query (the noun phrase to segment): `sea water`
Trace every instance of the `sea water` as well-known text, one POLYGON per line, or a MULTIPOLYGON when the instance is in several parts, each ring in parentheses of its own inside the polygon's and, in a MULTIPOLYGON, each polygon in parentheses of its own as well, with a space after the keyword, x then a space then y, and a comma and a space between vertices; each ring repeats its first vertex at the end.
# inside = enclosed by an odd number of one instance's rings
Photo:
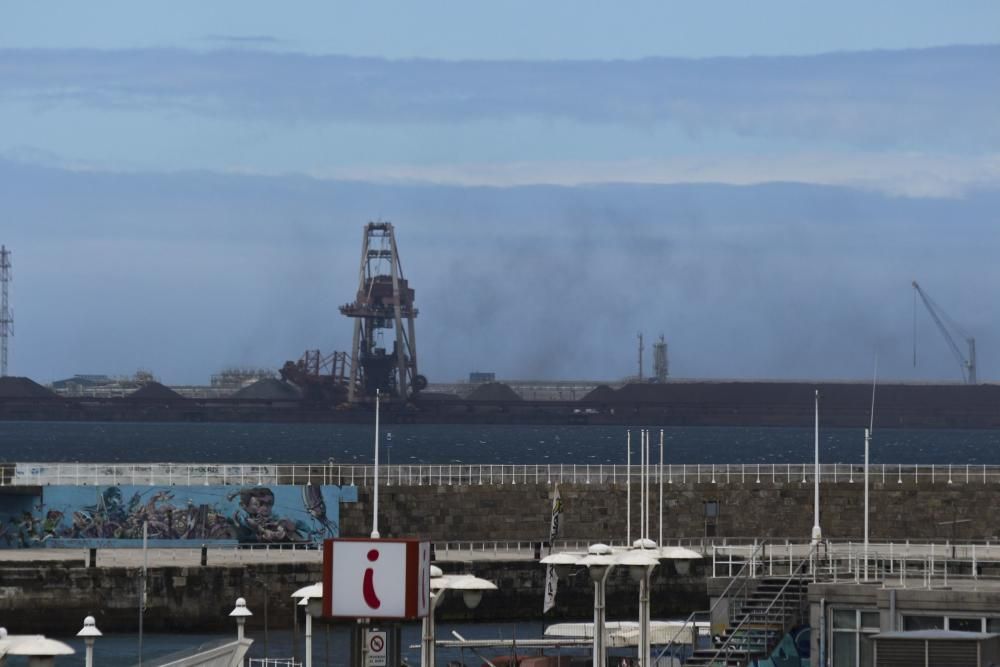
MULTIPOLYGON (((371 425, 339 424, 0 422, 0 461, 16 462, 197 463, 317 463, 330 461, 363 464, 372 462, 374 431, 371 425)), ((381 432, 381 463, 397 464, 625 464, 627 428, 610 426, 426 425, 385 425, 381 432)), ((802 463, 813 459, 814 436, 812 427, 667 427, 663 429, 665 462, 673 464, 802 463)), ((1000 464, 1000 430, 947 430, 885 429, 875 431, 871 447, 872 463, 933 464, 1000 464)), ((821 428, 821 460, 831 463, 861 463, 863 456, 863 424, 856 428, 821 428)), ((659 426, 638 424, 632 429, 634 457, 640 428, 652 428, 654 455, 658 461, 659 426)))
MULTIPOLYGON (((235 639, 235 627, 232 635, 198 635, 144 634, 143 639, 143 662, 148 665, 159 664, 169 657, 235 639)), ((474 624, 470 623, 449 623, 438 621, 436 634, 439 640, 453 639, 452 630, 468 639, 496 639, 541 638, 543 633, 542 622, 474 624)), ((350 656, 350 625, 326 625, 318 623, 313 625, 313 664, 317 666, 348 667, 350 656)), ((300 627, 297 635, 290 630, 270 631, 248 631, 246 636, 254 640, 248 657, 294 658, 304 664, 304 630, 300 627)), ((138 635, 112 633, 95 640, 94 663, 103 667, 130 667, 139 663, 138 635)), ((402 658, 407 664, 417 667, 420 663, 420 625, 417 621, 402 624, 402 658)), ((471 650, 437 648, 437 663, 462 662, 469 665, 482 663, 471 650)), ((56 663, 61 667, 83 667, 85 655, 83 641, 73 637, 57 637, 77 651, 73 656, 60 657, 56 663)), ((502 649, 482 649, 481 654, 489 657, 504 653, 502 649)), ((23 667, 24 663, 15 662, 13 658, 8 661, 8 667, 23 667)))

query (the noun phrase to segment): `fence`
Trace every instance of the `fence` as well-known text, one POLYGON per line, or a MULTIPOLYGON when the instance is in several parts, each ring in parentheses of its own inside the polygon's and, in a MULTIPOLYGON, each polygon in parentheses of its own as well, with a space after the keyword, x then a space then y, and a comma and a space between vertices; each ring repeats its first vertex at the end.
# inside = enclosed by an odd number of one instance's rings
MULTIPOLYGON (((988 542, 979 543, 891 542, 868 543, 867 549, 862 542, 821 542, 811 565, 812 580, 835 582, 879 581, 901 587, 946 588, 966 581, 974 583, 982 579, 1000 581, 1000 544, 988 542)), ((787 541, 783 543, 711 545, 711 577, 732 577, 746 565, 753 576, 789 576, 796 564, 812 552, 811 543, 787 541)))
MULTIPOLYGON (((133 464, 82 463, 0 463, 0 486, 19 485, 200 485, 329 484, 369 487, 374 484, 374 466, 330 463, 304 464, 195 464, 155 463, 133 464)), ((557 464, 535 465, 472 464, 379 465, 379 484, 386 486, 610 484, 638 483, 644 475, 641 467, 611 464, 557 464)), ((674 484, 760 484, 783 485, 812 483, 816 475, 812 464, 666 464, 649 466, 644 472, 653 483, 674 484)), ((870 467, 869 475, 871 482, 885 484, 1000 484, 1000 466, 976 465, 877 464, 870 467)), ((821 464, 820 483, 860 483, 864 481, 864 469, 861 464, 821 464)))

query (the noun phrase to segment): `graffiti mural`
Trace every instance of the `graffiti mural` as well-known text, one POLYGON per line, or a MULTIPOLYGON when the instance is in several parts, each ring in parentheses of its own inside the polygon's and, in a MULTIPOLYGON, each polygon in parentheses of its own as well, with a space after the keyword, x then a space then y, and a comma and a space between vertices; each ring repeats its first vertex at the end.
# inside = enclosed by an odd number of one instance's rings
POLYGON ((0 496, 0 548, 63 546, 124 546, 143 537, 144 523, 151 544, 182 546, 211 543, 317 543, 327 538, 339 536, 339 503, 357 501, 356 488, 327 485, 189 486, 162 486, 116 485, 100 487, 62 486, 43 487, 41 496, 0 496))

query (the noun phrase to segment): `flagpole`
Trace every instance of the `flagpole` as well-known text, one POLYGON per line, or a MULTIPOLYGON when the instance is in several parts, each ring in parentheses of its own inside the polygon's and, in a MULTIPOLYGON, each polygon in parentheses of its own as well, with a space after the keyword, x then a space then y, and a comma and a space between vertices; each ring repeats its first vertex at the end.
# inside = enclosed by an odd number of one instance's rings
POLYGON ((659 523, 658 546, 663 547, 663 485, 662 468, 664 460, 664 431, 660 428, 660 455, 658 471, 659 491, 659 523))
POLYGON ((650 489, 650 481, 649 477, 650 467, 650 433, 648 429, 645 432, 645 443, 644 458, 645 466, 644 479, 645 495, 644 506, 645 512, 643 536, 644 544, 645 549, 645 542, 649 537, 649 527, 650 509, 649 505, 650 489))
POLYGON ((817 388, 815 392, 815 419, 814 430, 815 456, 814 479, 814 525, 812 531, 812 543, 816 544, 822 539, 822 535, 820 525, 820 497, 819 493, 820 487, 819 439, 819 392, 817 388))
POLYGON ((631 536, 631 431, 627 430, 627 464, 626 469, 627 491, 627 543, 626 547, 631 547, 632 543, 631 536))
POLYGON ((379 472, 379 421, 380 393, 377 387, 376 394, 375 427, 374 450, 374 466, 373 521, 373 528, 371 534, 371 539, 380 539, 380 534, 378 528, 378 514, 379 492, 378 478, 379 472))

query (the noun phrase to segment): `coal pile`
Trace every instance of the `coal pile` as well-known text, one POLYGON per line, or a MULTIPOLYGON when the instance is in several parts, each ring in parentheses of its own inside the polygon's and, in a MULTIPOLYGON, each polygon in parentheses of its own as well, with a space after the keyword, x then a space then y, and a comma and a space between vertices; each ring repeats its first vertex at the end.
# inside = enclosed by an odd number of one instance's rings
POLYGON ((617 395, 614 389, 607 385, 599 385, 589 392, 580 400, 586 402, 605 403, 615 401, 617 395))
POLYGON ((128 395, 128 399, 132 400, 147 401, 151 400, 168 401, 182 401, 187 399, 165 386, 157 382, 148 382, 136 391, 128 395))
POLYGON ((480 385, 468 395, 467 400, 474 401, 490 401, 494 402, 511 401, 519 401, 523 399, 509 386, 503 383, 497 382, 491 382, 480 385))
POLYGON ((0 378, 0 399, 49 399, 58 398, 55 394, 41 385, 26 377, 5 376, 0 378))
POLYGON ((274 378, 264 378, 234 393, 231 398, 235 399, 250 400, 281 401, 298 401, 302 399, 302 391, 296 385, 274 378))
POLYGON ((441 392, 421 391, 414 396, 416 401, 437 402, 458 401, 462 398, 456 394, 445 392, 441 392))

